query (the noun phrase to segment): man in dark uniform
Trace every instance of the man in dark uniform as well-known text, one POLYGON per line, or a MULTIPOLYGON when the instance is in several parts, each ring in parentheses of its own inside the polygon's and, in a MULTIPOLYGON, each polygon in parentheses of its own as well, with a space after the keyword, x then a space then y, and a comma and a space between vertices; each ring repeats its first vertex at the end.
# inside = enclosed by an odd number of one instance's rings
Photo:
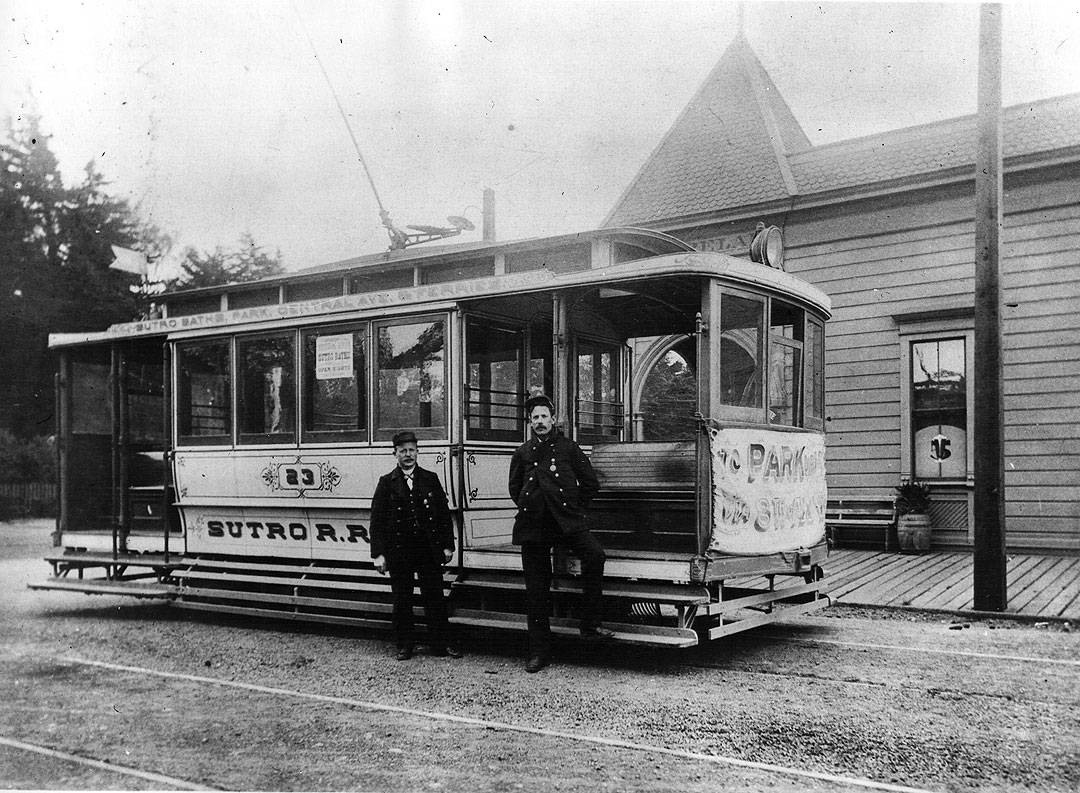
POLYGON ((513 531, 513 543, 520 545, 526 592, 530 654, 525 671, 536 672, 548 665, 551 655, 550 613, 551 607, 550 589, 552 578, 551 555, 553 544, 563 544, 572 549, 582 562, 583 596, 580 631, 585 638, 609 638, 614 634, 599 623, 605 553, 600 543, 586 528, 586 508, 600 488, 590 462, 579 446, 556 429, 553 403, 545 396, 536 396, 526 401, 525 410, 534 436, 515 451, 510 465, 509 492, 519 508, 513 531))
POLYGON ((394 599, 392 620, 397 644, 399 661, 409 660, 414 652, 414 627, 412 603, 414 588, 414 576, 418 576, 425 609, 432 655, 460 658, 462 654, 448 642, 447 610, 443 592, 442 565, 452 561, 455 547, 452 523, 447 499, 438 475, 417 466, 417 439, 413 432, 399 432, 392 439, 397 465, 393 471, 380 478, 373 497, 370 532, 370 553, 379 574, 389 571, 394 599))

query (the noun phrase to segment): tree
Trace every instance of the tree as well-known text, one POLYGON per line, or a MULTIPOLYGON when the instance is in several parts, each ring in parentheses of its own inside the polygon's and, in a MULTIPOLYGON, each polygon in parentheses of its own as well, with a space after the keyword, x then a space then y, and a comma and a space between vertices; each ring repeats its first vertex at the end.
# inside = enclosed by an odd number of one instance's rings
POLYGON ((284 270, 278 251, 271 255, 258 246, 250 233, 245 233, 240 237, 238 250, 230 252, 218 246, 212 253, 200 252, 190 247, 186 249, 181 266, 181 274, 167 283, 167 289, 171 291, 220 285, 257 280, 279 274, 284 270))
POLYGON ((114 258, 110 245, 154 251, 157 230, 142 224, 127 202, 107 195, 107 183, 91 161, 86 167, 81 183, 67 188, 38 117, 28 117, 16 123, 8 120, 6 139, 0 143, 0 340, 0 426, 22 437, 53 431, 53 362, 47 348, 48 333, 102 330, 111 324, 132 319, 140 313, 139 299, 132 291, 133 276, 108 268, 114 258))

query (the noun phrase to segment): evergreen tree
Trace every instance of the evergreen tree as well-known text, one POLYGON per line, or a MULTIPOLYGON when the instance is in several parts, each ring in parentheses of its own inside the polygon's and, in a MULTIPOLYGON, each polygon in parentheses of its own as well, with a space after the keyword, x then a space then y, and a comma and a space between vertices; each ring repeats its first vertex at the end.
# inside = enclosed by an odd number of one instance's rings
POLYGON ((6 139, 0 143, 0 373, 0 426, 22 437, 53 432, 53 359, 47 348, 48 333, 102 330, 110 324, 130 320, 139 314, 139 299, 130 288, 137 277, 108 268, 114 257, 110 245, 154 251, 157 231, 140 223, 127 202, 107 195, 107 184, 91 162, 87 165, 82 182, 72 188, 65 187, 55 158, 35 116, 14 124, 8 121, 6 139))
POLYGON ((166 285, 169 291, 197 288, 258 280, 282 273, 284 269, 280 260, 280 251, 270 255, 257 245, 250 233, 246 233, 241 236, 237 251, 228 251, 218 246, 213 252, 200 252, 193 248, 187 248, 181 265, 181 274, 166 285))

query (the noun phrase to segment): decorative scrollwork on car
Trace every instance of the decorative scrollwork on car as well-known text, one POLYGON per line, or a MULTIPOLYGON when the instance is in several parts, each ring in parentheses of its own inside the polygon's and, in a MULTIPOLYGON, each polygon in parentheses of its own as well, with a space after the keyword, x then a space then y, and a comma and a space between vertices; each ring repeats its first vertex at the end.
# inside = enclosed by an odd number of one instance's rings
POLYGON ((262 482, 272 491, 294 492, 299 496, 304 496, 310 491, 320 491, 333 492, 341 483, 343 478, 339 470, 330 461, 305 461, 299 456, 289 462, 271 462, 261 473, 262 482))

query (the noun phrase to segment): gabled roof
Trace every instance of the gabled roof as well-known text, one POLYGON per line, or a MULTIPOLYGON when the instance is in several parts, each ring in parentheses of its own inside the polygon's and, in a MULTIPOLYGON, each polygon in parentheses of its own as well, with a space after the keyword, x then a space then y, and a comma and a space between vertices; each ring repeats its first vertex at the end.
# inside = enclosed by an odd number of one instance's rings
MULTIPOLYGON (((930 176, 955 168, 969 169, 973 177, 977 140, 977 115, 966 116, 830 144, 794 154, 788 159, 801 194, 812 194, 917 176, 930 176)), ((1080 93, 1004 108, 1002 120, 1003 130, 1002 155, 1006 161, 1039 154, 1047 154, 1080 147, 1080 93)))
POLYGON ((787 152, 809 148, 809 141, 744 37, 738 34, 708 77, 623 195, 603 225, 623 225, 630 219, 635 224, 700 212, 705 206, 715 209, 761 203, 790 197, 795 187, 785 157, 787 152))
MULTIPOLYGON (((740 34, 725 52, 712 73, 621 197, 604 224, 646 225, 714 214, 796 197, 828 199, 833 191, 851 192, 906 180, 916 185, 942 177, 971 178, 974 173, 977 117, 970 115, 816 147, 812 147, 746 41, 740 34)), ((1004 108, 1003 113, 1003 155, 1007 166, 1028 159, 1048 162, 1060 157, 1080 158, 1080 93, 1004 108)))

